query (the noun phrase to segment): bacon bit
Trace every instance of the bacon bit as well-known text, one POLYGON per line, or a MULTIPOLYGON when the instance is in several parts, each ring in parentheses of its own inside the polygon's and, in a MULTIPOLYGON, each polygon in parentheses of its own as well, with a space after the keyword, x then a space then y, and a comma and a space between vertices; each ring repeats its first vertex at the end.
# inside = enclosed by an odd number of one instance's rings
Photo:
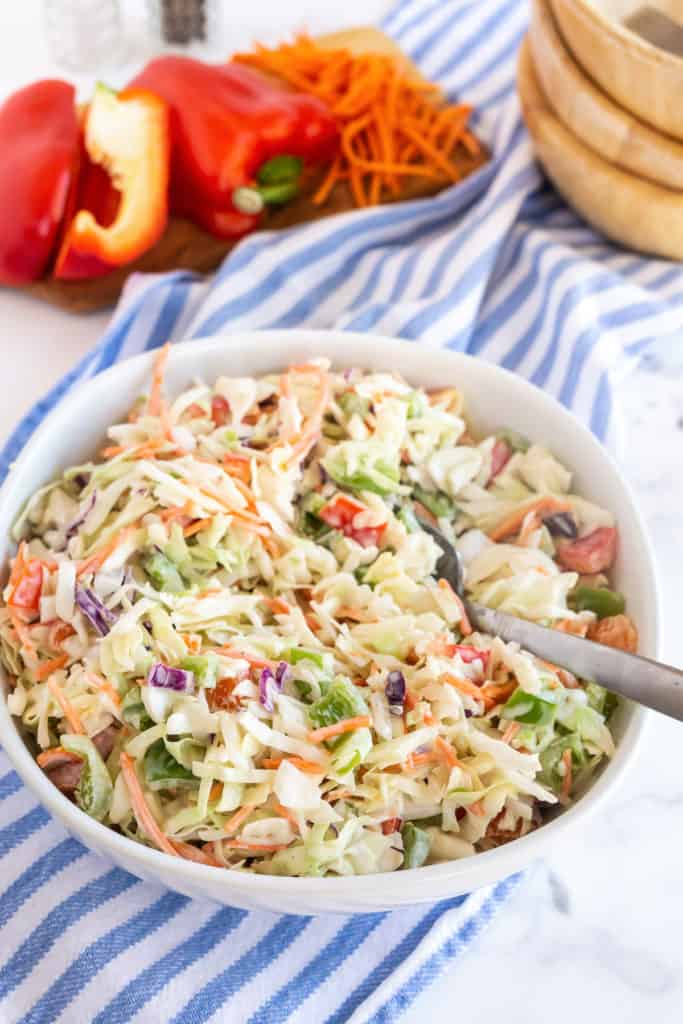
POLYGON ((562 754, 562 762, 565 768, 560 795, 560 803, 567 803, 570 797, 573 779, 572 755, 571 751, 568 747, 562 754))
POLYGON ((239 699, 232 696, 232 691, 240 680, 233 678, 224 678, 217 681, 214 688, 207 691, 207 702, 211 711, 223 709, 236 710, 239 706, 239 699))
POLYGON ((213 395, 211 405, 211 417, 216 427, 220 427, 225 425, 230 414, 230 407, 228 402, 222 395, 213 395))
POLYGON ((121 699, 114 687, 108 680, 94 671, 91 671, 86 674, 88 679, 100 690, 106 694, 117 709, 121 708, 121 699))
POLYGON ((66 665, 69 660, 69 655, 64 653, 54 658, 42 663, 38 667, 34 669, 34 675, 38 681, 42 681, 54 672, 66 665))
POLYGON ((462 763, 457 757, 451 745, 446 742, 442 737, 437 737, 434 744, 435 751, 441 761, 450 767, 464 767, 462 763))
POLYGON ((521 508, 516 509, 511 513, 503 518, 496 526, 489 531, 488 535, 491 540, 498 542, 518 532, 528 514, 533 511, 542 519, 548 515, 571 510, 571 506, 569 502, 550 496, 543 496, 521 508))
POLYGON ((387 835, 392 834, 400 831, 402 826, 402 819, 399 817, 394 817, 392 818, 386 819, 382 822, 381 826, 382 834, 387 835))
POLYGON ((438 587, 450 594, 458 606, 461 614, 460 621, 461 631, 464 636, 470 635, 473 631, 472 627, 469 621, 464 603, 458 594, 454 590, 450 583, 444 578, 438 579, 438 587))
POLYGON ((282 805, 282 804, 274 800, 274 808, 277 814, 286 819, 293 827, 297 832, 300 831, 299 821, 292 811, 282 805))
POLYGON ((618 538, 616 527, 599 527, 587 535, 572 541, 568 541, 558 544, 556 558, 563 568, 583 574, 597 573, 610 568, 616 558, 618 538))
POLYGON ((82 758, 78 755, 66 750, 62 746, 57 746, 43 751, 37 756, 36 760, 40 768, 48 772, 52 768, 65 763, 74 763, 81 762, 82 758))
POLYGON ((606 617, 596 623, 592 624, 588 632, 588 637, 596 642, 632 653, 636 653, 638 646, 638 634, 636 626, 627 615, 619 614, 619 615, 606 617))
POLYGON ((500 474, 507 464, 512 455, 512 450, 508 444, 502 439, 497 439, 493 446, 491 454, 491 471, 488 483, 489 484, 500 474))
POLYGON ((135 817, 139 827, 152 839, 161 850, 173 856, 181 856, 170 840, 161 830, 145 800, 144 794, 137 775, 135 760, 126 752, 122 752, 120 756, 120 766, 129 794, 135 817))
POLYGON ((170 352, 170 343, 166 342, 160 349, 155 359, 152 377, 152 384, 147 405, 147 411, 150 416, 159 416, 161 409, 161 392, 163 384, 164 375, 170 352))
POLYGON ((206 848, 199 849, 191 844, 180 840, 170 839, 169 843, 174 852, 182 858, 191 861, 213 867, 223 868, 224 866, 216 857, 206 851, 206 848))
POLYGON ((59 650, 64 640, 75 634, 75 630, 71 625, 58 619, 50 628, 48 636, 48 645, 54 649, 59 650))
POLYGON ((86 731, 80 718, 77 712, 54 678, 48 677, 46 684, 52 695, 60 706, 66 718, 73 733, 85 735, 86 731))
POLYGON ((316 744, 321 743, 330 738, 353 731, 360 728, 370 728, 372 724, 370 716, 356 716, 321 728, 308 732, 307 737, 308 741, 316 744))
POLYGON ((507 726, 501 737, 502 741, 510 745, 512 741, 521 729, 520 723, 512 720, 507 726))
POLYGON ((255 804, 245 804, 234 813, 223 826, 225 832, 228 835, 235 833, 246 820, 253 811, 257 805, 255 804))
POLYGON ((197 520, 183 528, 183 536, 186 538, 190 537, 200 532, 210 526, 213 522, 212 518, 203 518, 197 520))

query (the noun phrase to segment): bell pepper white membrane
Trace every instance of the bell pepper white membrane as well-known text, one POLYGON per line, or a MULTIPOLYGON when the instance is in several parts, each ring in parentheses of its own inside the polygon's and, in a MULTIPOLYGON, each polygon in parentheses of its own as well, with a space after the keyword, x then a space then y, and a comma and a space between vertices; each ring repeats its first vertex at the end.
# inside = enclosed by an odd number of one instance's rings
POLYGON ((10 677, 9 709, 36 738, 41 768, 83 810, 134 840, 224 869, 287 875, 347 875, 404 869, 487 850, 539 827, 553 806, 570 802, 614 749, 609 720, 615 700, 605 691, 492 636, 472 633, 459 600, 435 574, 440 551, 418 521, 428 516, 461 550, 468 596, 527 618, 586 635, 598 625, 595 611, 574 608, 574 588, 596 580, 562 568, 564 548, 616 534, 612 514, 573 494, 571 473, 545 448, 505 434, 476 439, 469 433, 465 397, 454 386, 430 394, 389 373, 334 372, 324 359, 259 379, 220 377, 215 383, 198 381, 182 395, 163 395, 163 349, 148 393, 134 402, 128 422, 111 427, 105 447, 91 463, 71 468, 32 498, 15 526, 18 549, 0 609, 0 657, 10 677))

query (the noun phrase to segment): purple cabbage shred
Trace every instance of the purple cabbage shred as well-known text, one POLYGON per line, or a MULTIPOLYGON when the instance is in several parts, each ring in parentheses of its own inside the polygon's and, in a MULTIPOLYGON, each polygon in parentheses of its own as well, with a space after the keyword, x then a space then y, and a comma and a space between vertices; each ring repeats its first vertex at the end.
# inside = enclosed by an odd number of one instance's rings
POLYGON ((117 615, 105 606, 93 591, 88 588, 77 587, 75 595, 76 604, 97 632, 102 636, 106 636, 117 620, 117 615))
POLYGON ((93 490, 85 508, 81 510, 75 519, 68 526, 65 533, 65 537, 67 541, 71 539, 77 533, 79 528, 83 523, 95 504, 97 499, 97 491, 93 490))
POLYGON ((151 666, 147 678, 147 684, 154 687, 169 689, 178 692, 189 692, 193 690, 195 681, 193 672, 169 666, 160 662, 151 666))

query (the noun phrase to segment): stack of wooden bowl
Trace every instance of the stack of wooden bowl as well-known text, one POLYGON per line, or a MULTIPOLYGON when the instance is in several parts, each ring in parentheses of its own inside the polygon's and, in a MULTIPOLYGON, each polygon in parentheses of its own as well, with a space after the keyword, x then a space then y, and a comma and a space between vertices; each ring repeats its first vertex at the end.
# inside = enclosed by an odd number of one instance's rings
POLYGON ((610 238, 638 251, 683 261, 683 0, 531 0, 531 24, 519 57, 518 88, 523 114, 539 159, 557 188, 585 219, 610 238))

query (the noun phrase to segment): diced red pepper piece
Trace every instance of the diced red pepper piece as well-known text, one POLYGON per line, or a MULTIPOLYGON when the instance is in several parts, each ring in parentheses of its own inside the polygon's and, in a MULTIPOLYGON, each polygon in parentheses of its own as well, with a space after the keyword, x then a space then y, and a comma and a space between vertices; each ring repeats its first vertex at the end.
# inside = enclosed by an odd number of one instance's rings
POLYGON ((490 482, 504 469, 512 455, 512 450, 505 440, 501 439, 497 439, 494 444, 491 455, 491 471, 489 481, 490 482))
POLYGON ((400 831, 402 826, 402 819, 398 817, 392 817, 394 818, 385 819, 382 823, 381 828, 384 835, 392 834, 400 831))
POLYGON ((38 612, 43 582, 43 566, 39 559, 26 558, 26 545, 22 543, 19 547, 9 580, 10 593, 7 602, 10 607, 30 612, 38 612))
POLYGON ((341 531, 344 535, 351 538, 364 547, 379 545, 387 526, 386 522, 375 526, 355 527, 354 522, 355 518, 358 513, 367 511, 367 507, 349 496, 342 494, 338 494, 319 511, 318 516, 330 526, 341 531))
POLYGON ((78 157, 79 127, 73 86, 60 80, 41 80, 14 93, 0 106, 0 142, 3 156, 0 165, 0 282, 15 285, 38 279, 46 272, 57 242, 59 228, 65 212, 78 157))
POLYGON ((617 530, 613 527, 600 527, 589 534, 574 541, 559 544, 557 548, 557 560, 566 569, 583 574, 597 573, 610 568, 613 564, 616 556, 617 546, 617 530))
POLYGON ((75 203, 78 210, 66 230, 55 265, 55 276, 64 280, 97 277, 132 261, 153 246, 163 233, 167 222, 169 162, 169 141, 168 108, 159 97, 143 90, 129 89, 118 94, 100 84, 96 90, 85 117, 84 144, 87 157, 84 161, 75 203))
POLYGON ((230 413, 230 407, 228 401, 220 395, 217 395, 212 398, 211 409, 211 416, 216 427, 224 426, 228 420, 230 413))
POLYGON ((254 70, 235 63, 212 65, 184 56, 165 56, 153 60, 132 82, 133 86, 154 92, 166 101, 171 111, 172 138, 171 207, 174 213, 188 217, 219 237, 230 238, 242 235, 255 227, 262 214, 238 212, 233 203, 234 190, 254 185, 261 166, 277 156, 298 156, 307 166, 331 162, 338 149, 339 138, 336 120, 326 106, 315 97, 293 91, 254 70))
POLYGON ((453 657, 457 654, 465 664, 471 663, 476 660, 481 660, 485 669, 490 655, 490 651, 478 649, 470 645, 448 644, 446 648, 448 656, 453 657))

